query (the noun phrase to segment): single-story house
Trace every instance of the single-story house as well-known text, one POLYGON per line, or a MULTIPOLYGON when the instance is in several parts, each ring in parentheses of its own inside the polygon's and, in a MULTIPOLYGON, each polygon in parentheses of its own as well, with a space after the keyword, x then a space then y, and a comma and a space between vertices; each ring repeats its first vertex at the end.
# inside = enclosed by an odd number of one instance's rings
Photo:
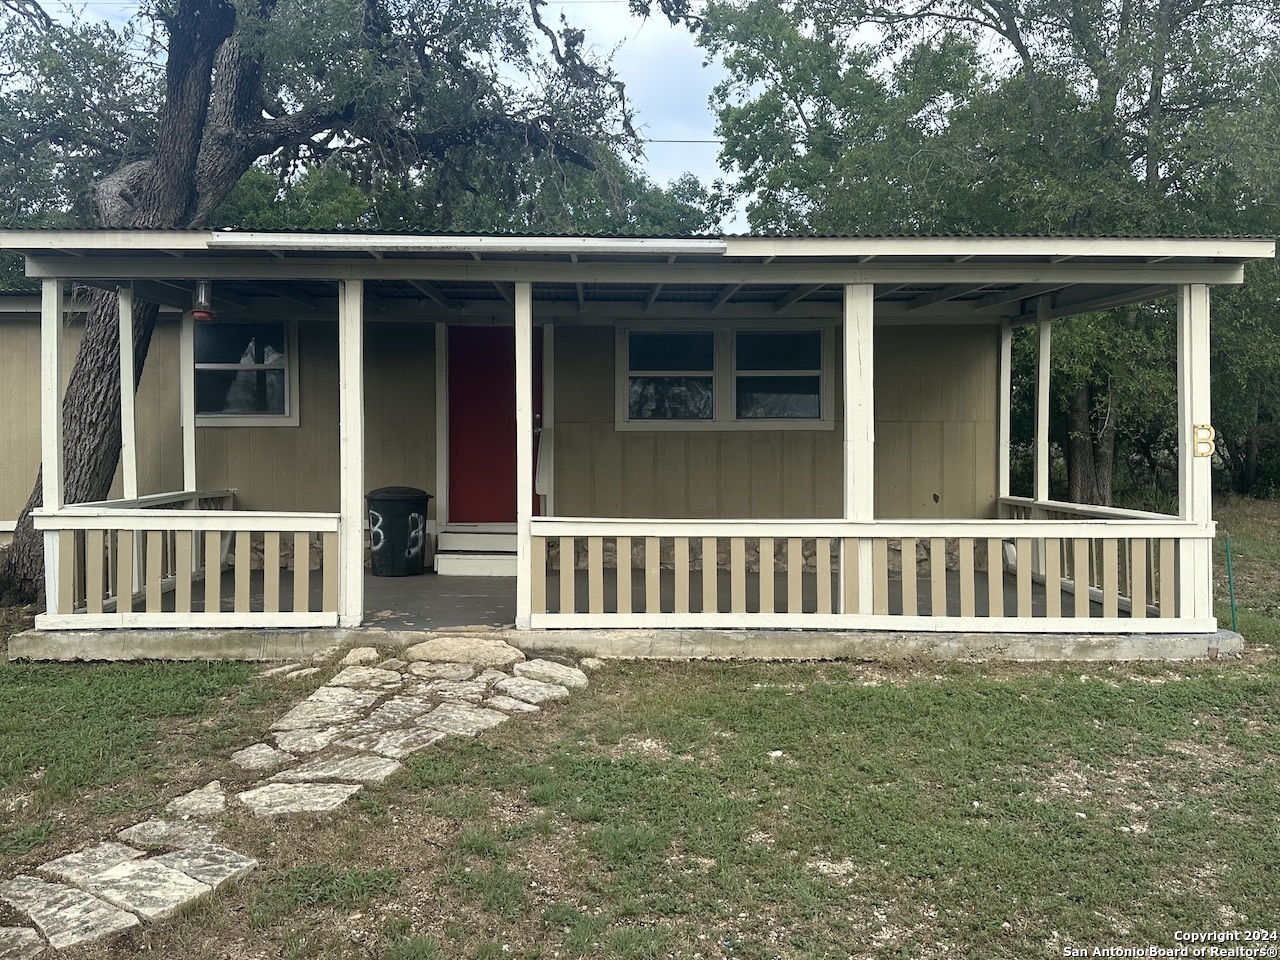
MULTIPOLYGON (((559 236, 436 236, 218 231, 4 230, 0 247, 21 252, 43 292, 0 311, 0 355, 8 415, 0 424, 0 521, 13 522, 43 461, 44 505, 34 519, 46 542, 47 598, 38 629, 357 627, 364 619, 369 490, 386 485, 418 486, 434 496, 420 529, 430 536, 437 573, 509 576, 518 629, 695 628, 1199 635, 1213 633, 1210 481, 1209 284, 1241 282, 1245 262, 1275 255, 1265 239, 972 236, 628 238, 559 236), (1179 467, 1177 516, 1052 501, 1049 497, 1049 355, 1055 319, 1161 297, 1176 298, 1179 467), (139 390, 122 392, 123 453, 112 500, 72 505, 63 498, 61 389, 79 335, 71 291, 78 285, 117 290, 125 339, 135 299, 163 305, 139 390), (1032 496, 1010 496, 1011 340, 1019 324, 1038 330, 1036 474, 1032 496)), ((132 351, 122 351, 122 383, 133 383, 132 351)))

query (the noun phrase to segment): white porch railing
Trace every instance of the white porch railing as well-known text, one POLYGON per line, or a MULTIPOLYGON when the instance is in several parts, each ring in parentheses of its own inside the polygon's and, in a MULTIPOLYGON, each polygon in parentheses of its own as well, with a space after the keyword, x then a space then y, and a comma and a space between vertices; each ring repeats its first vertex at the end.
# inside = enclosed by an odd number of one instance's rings
POLYGON ((1213 530, 1167 517, 848 522, 844 520, 648 520, 537 518, 531 524, 532 627, 550 628, 668 627, 856 629, 994 632, 1209 632, 1217 622, 1186 607, 1179 563, 1186 550, 1208 549, 1213 530))
POLYGON ((335 514, 232 511, 233 491, 189 491, 127 500, 69 505, 55 512, 38 511, 32 520, 45 537, 46 577, 52 581, 47 612, 35 618, 40 629, 93 629, 105 627, 320 627, 337 625, 339 517, 335 514), (282 557, 292 551, 291 583, 281 590, 282 557), (312 572, 313 538, 319 540, 319 570, 312 572), (314 581, 320 586, 320 601, 314 610, 310 591, 314 581), (223 571, 229 568, 235 575, 224 578, 223 571))

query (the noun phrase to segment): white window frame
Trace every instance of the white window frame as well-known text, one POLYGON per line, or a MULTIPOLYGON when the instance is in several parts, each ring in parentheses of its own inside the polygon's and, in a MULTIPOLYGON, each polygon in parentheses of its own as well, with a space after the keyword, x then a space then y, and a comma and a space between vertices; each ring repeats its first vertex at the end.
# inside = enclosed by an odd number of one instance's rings
MULTIPOLYGON (((615 429, 619 431, 640 432, 700 431, 704 432, 797 430, 804 431, 832 430, 835 426, 835 358, 840 330, 834 322, 779 322, 774 319, 725 323, 619 323, 615 328, 615 429), (713 374, 714 419, 704 420, 629 419, 629 333, 705 332, 709 330, 715 334, 715 353, 713 374), (739 373, 736 366, 736 332, 743 331, 763 333, 812 331, 819 330, 822 336, 819 400, 821 415, 818 419, 781 418, 777 419, 736 419, 736 384, 739 373)), ((771 371, 741 371, 744 376, 769 376, 771 371)), ((780 371, 788 375, 813 375, 806 371, 780 371)))
MULTIPOLYGON (((265 320, 255 317, 236 317, 203 322, 223 324, 247 324, 267 322, 282 322, 285 326, 285 413, 280 415, 258 414, 253 415, 197 413, 195 419, 196 427, 296 427, 300 425, 298 394, 298 349, 297 320, 292 318, 280 320, 265 320)), ((225 368, 227 365, 213 365, 194 363, 190 376, 195 377, 197 370, 225 368)))

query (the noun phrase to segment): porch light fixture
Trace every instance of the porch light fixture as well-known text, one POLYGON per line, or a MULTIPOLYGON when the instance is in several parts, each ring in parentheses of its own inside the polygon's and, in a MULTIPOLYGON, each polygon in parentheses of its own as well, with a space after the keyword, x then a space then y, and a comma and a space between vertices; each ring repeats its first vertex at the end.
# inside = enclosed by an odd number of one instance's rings
POLYGON ((196 321, 206 321, 216 319, 217 313, 212 306, 212 282, 208 280, 196 280, 193 298, 193 304, 190 314, 196 321))

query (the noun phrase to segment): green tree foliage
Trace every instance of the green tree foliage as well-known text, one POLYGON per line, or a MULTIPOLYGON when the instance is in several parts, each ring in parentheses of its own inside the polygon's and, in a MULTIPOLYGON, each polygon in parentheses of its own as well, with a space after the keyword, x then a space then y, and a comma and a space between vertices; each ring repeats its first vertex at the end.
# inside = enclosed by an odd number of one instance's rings
MULTIPOLYGON (((724 162, 753 227, 764 231, 1151 234, 1273 233, 1280 209, 1277 43, 1280 14, 1278 1, 1207 3, 1197 0, 819 0, 807 4, 717 0, 702 11, 700 43, 723 59, 728 75, 715 91, 724 162)), ((1169 305, 1162 304, 1055 323, 1056 436, 1067 454, 1068 496, 1110 503, 1114 482, 1131 488, 1166 481, 1176 453, 1171 418, 1174 346, 1169 305)), ((1242 291, 1220 291, 1215 300, 1215 403, 1222 414, 1223 473, 1238 489, 1256 487, 1277 455, 1265 452, 1276 407, 1270 392, 1280 351, 1275 335, 1276 287, 1253 282, 1242 291)))

